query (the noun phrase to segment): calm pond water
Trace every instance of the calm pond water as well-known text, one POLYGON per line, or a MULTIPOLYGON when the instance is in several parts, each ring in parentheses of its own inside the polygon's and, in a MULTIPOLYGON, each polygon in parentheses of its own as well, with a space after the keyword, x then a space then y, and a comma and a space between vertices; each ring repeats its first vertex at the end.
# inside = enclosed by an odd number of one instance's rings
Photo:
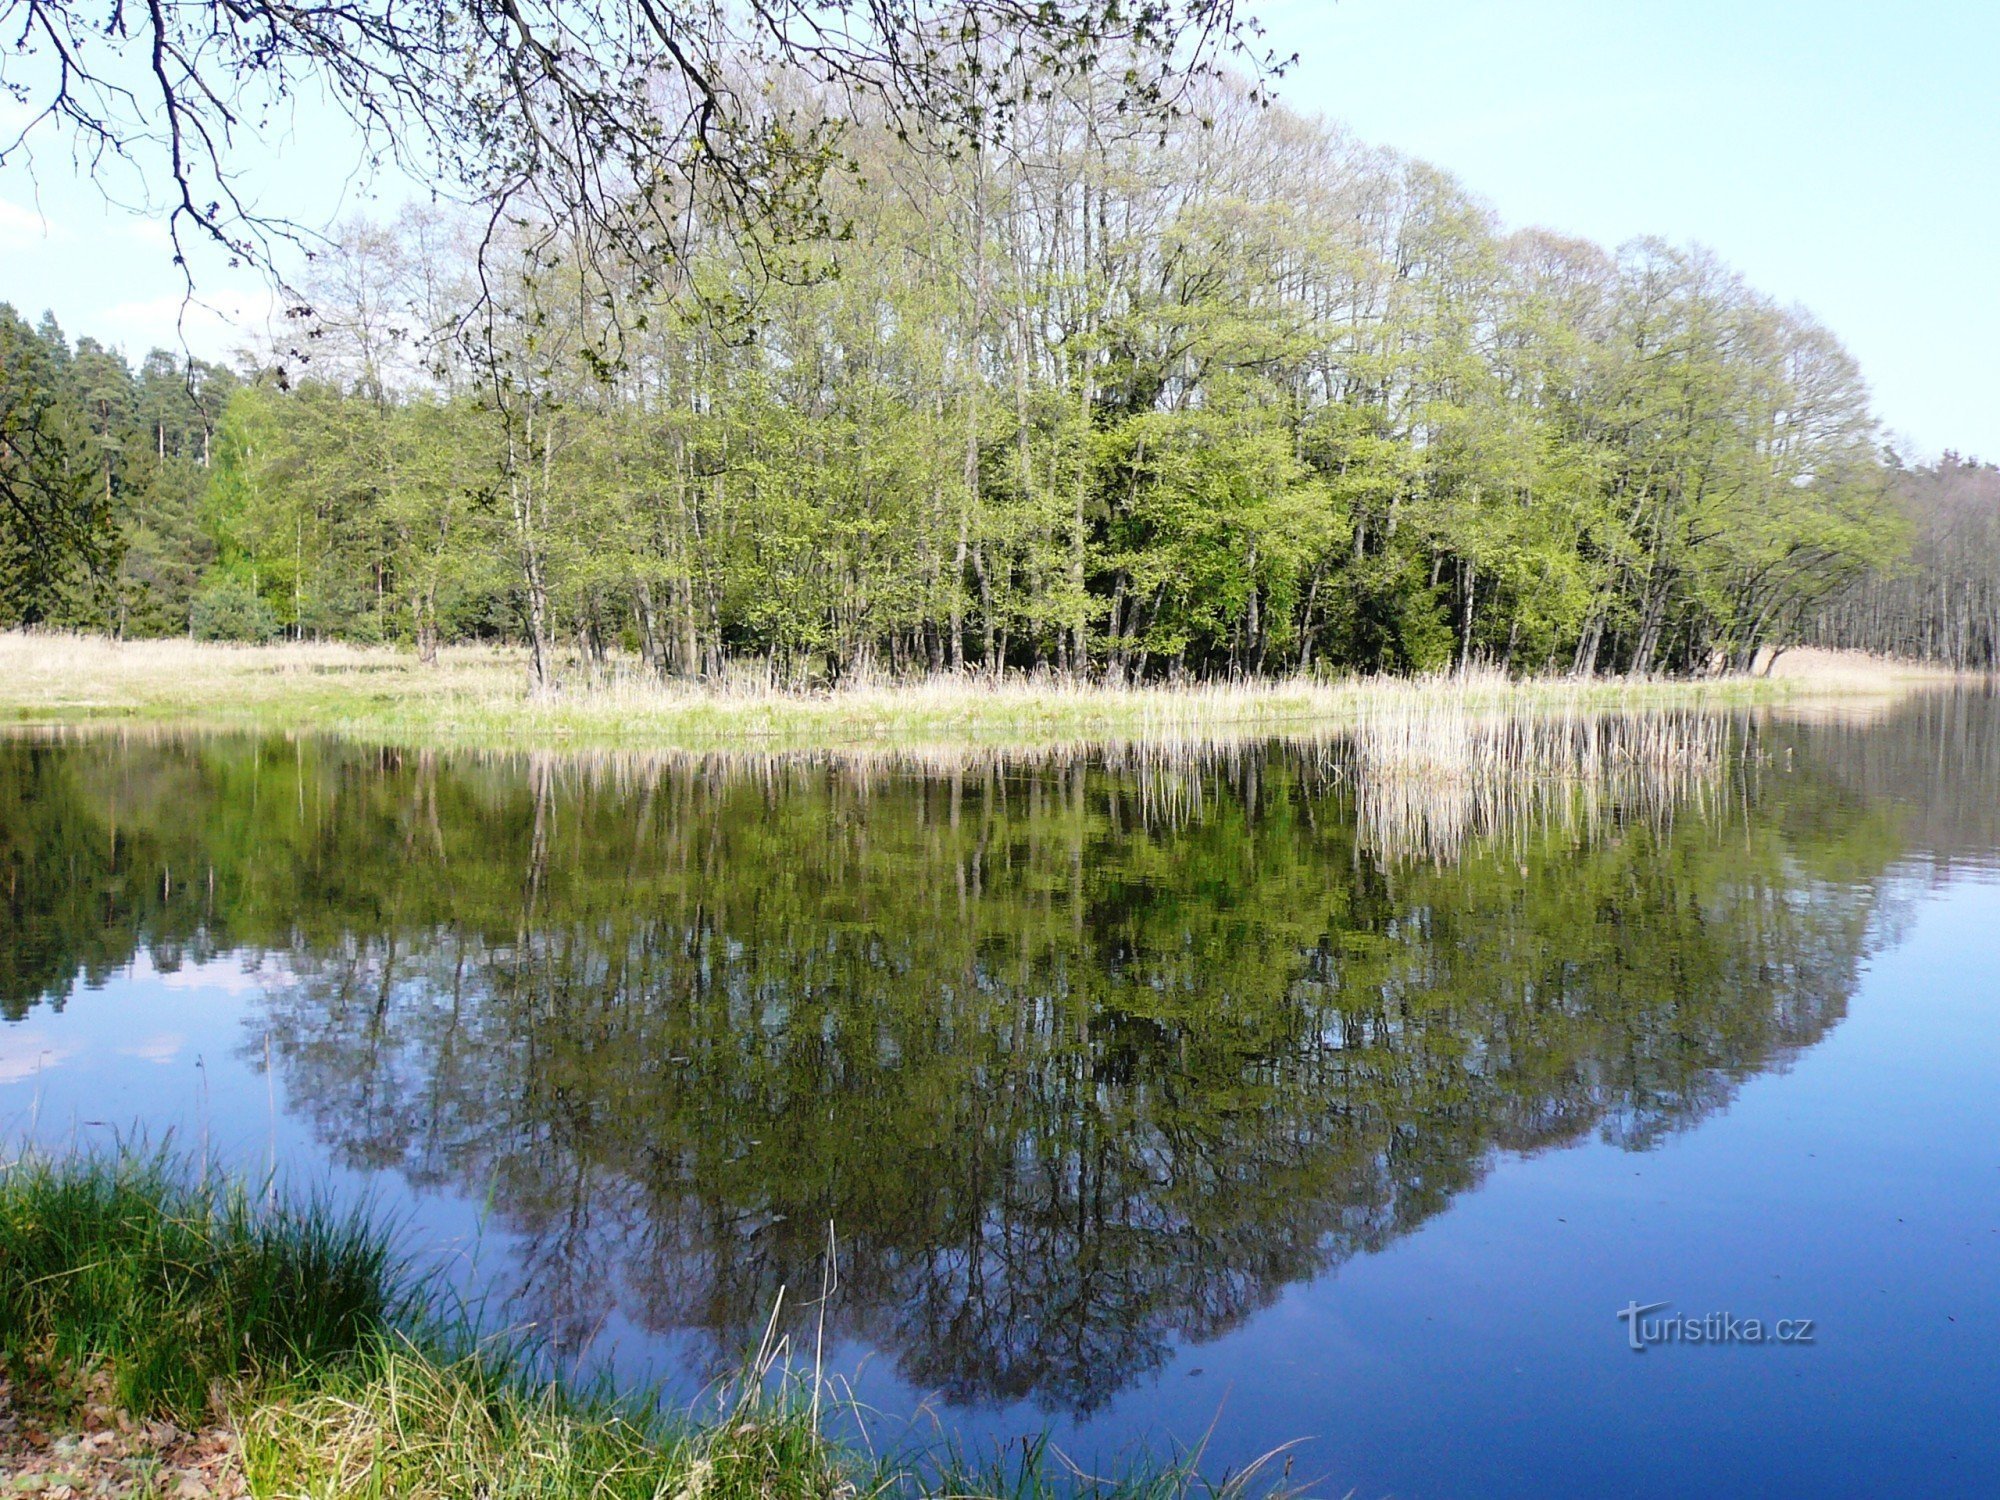
POLYGON ((823 1362, 866 1405, 878 1444, 956 1433, 973 1446, 1043 1430, 1086 1463, 1201 1442, 1214 1472, 1296 1439, 1294 1478, 1361 1496, 1994 1494, 2000 1449, 2000 713, 1989 696, 1923 697, 1861 722, 1732 721, 1727 762, 1662 788, 1627 781, 1507 807, 1430 792, 1386 796, 1341 744, 962 764, 601 760, 376 753, 309 741, 113 736, 0 740, 0 1132, 66 1144, 143 1129, 376 1200, 493 1315, 538 1325, 571 1358, 693 1395, 755 1343, 773 1307, 809 1357, 831 1226, 839 1254, 823 1362), (1629 1345, 1632 1321, 1812 1319, 1811 1342, 1629 1345))

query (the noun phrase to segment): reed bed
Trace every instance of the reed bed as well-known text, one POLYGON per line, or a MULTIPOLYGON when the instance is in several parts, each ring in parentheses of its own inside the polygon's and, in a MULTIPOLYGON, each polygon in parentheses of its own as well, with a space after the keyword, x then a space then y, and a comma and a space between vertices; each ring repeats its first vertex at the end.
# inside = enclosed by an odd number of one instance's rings
POLYGON ((1861 651, 1796 646, 1774 655, 1761 654, 1757 671, 1775 681, 1808 685, 1816 694, 1846 696, 1897 695, 1916 687, 1942 687, 1992 683, 1993 673, 1962 671, 1940 663, 1895 658, 1861 651))
POLYGON ((704 684, 660 682, 626 661, 590 675, 573 668, 549 693, 529 694, 523 655, 504 649, 456 648, 429 667, 401 651, 338 645, 224 646, 179 641, 119 642, 92 636, 0 632, 0 712, 23 724, 174 723, 203 727, 318 731, 381 745, 511 749, 872 750, 939 756, 964 748, 1073 748, 1113 741, 1216 741, 1292 735, 1355 722, 1369 712, 1436 700, 1467 711, 1532 712, 1778 702, 1799 689, 1765 679, 1637 680, 1514 679, 1486 670, 1423 678, 1308 678, 1134 686, 1066 678, 950 676, 900 682, 856 682, 832 689, 786 689, 752 675, 704 684))
MULTIPOLYGON (((1044 1440, 972 1460, 945 1441, 936 1452, 882 1458, 830 1436, 831 1393, 814 1368, 794 1372, 784 1341, 768 1337, 741 1374, 692 1411, 672 1411, 646 1395, 547 1379, 531 1344, 475 1337, 471 1323, 398 1262, 389 1234, 365 1216, 232 1179, 169 1152, 130 1148, 109 1154, 54 1157, 28 1152, 0 1170, 0 1415, 25 1406, 40 1426, 57 1429, 94 1411, 102 1430, 55 1448, 90 1458, 121 1444, 120 1469, 99 1462, 84 1480, 121 1493, 426 1500, 479 1495, 494 1500, 943 1500, 1056 1500, 1231 1500, 1288 1490, 1270 1463, 1207 1479, 1194 1452, 1100 1476, 1070 1463, 1044 1440), (202 1428, 206 1460, 176 1471, 146 1444, 173 1456, 192 1445, 187 1428, 202 1428)), ((45 1466, 50 1443, 0 1421, 0 1472, 65 1486, 80 1476, 45 1466)))

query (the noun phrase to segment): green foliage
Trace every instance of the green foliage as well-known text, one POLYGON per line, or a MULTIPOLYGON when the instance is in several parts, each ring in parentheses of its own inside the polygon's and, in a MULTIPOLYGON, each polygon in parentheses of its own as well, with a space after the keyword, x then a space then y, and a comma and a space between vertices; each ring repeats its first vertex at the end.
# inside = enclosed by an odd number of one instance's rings
MULTIPOLYGON (((1008 156, 924 154, 886 128, 853 125, 844 137, 860 173, 827 181, 827 233, 790 246, 840 274, 770 277, 765 242, 704 230, 670 268, 599 241, 505 237, 476 268, 432 214, 349 228, 318 270, 319 335, 309 376, 288 386, 149 356, 137 377, 95 341, 34 334, 61 398, 66 507, 95 485, 125 558, 115 588, 46 616, 138 633, 184 629, 207 569, 245 566, 290 635, 414 644, 426 661, 448 640, 524 640, 542 687, 566 638, 591 674, 622 639, 660 676, 714 675, 744 656, 785 682, 984 666, 1159 680, 1305 669, 1410 671, 1484 660, 1517 671, 1702 672, 1746 664, 1907 543, 1885 491, 1860 372, 1826 329, 1756 293, 1709 255, 1642 240, 1614 254, 1537 232, 1510 236, 1452 179, 1216 85, 1199 114, 1153 133, 1108 129, 1106 93, 1052 87, 1027 106, 1008 156)), ((8 565, 16 594, 61 592, 17 550, 8 565)))
POLYGON ((1324 612, 1324 626, 1332 658, 1368 671, 1429 671, 1449 663, 1454 640, 1438 590, 1426 580, 1424 558, 1398 548, 1355 561, 1345 568, 1324 612))
POLYGON ((66 345, 58 353, 18 318, 11 306, 0 304, 0 625, 97 623, 93 613, 120 547, 112 520, 109 480, 97 481, 94 440, 66 386, 72 373, 66 345))
POLYGON ((1095 459, 1114 506, 1104 570, 1119 578, 1134 599, 1128 624, 1114 618, 1107 633, 1113 650, 1163 658, 1228 661, 1241 669, 1262 670, 1269 652, 1289 646, 1300 586, 1309 564, 1345 542, 1341 520, 1323 482, 1296 455, 1280 414, 1266 405, 1237 401, 1210 407, 1129 418, 1102 439, 1095 459))
POLYGON ((279 634, 281 627, 277 614, 258 591, 254 579, 241 566, 212 569, 201 584, 192 602, 190 621, 191 634, 200 641, 255 643, 267 642, 279 634))

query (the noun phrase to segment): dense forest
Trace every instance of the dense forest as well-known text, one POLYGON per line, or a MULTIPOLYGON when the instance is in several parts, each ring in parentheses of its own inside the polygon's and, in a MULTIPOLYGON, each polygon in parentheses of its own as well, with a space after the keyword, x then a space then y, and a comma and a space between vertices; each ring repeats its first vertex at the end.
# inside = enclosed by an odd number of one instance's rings
POLYGON ((129 636, 229 635, 203 612, 223 576, 218 524, 209 504, 218 431, 238 379, 229 369, 154 349, 135 372, 121 352, 86 335, 72 344, 50 314, 31 329, 10 306, 0 303, 0 624, 98 627, 129 636))
POLYGON ((1127 679, 1495 663, 1520 671, 1697 671, 1749 664, 1760 647, 1810 638, 1989 664, 1995 649, 2000 475, 1956 460, 1916 470, 1886 460, 1856 363, 1824 327, 1759 293, 1709 254, 1646 240, 1612 251, 1538 230, 1511 233, 1449 176, 1216 82, 1182 115, 1135 121, 1087 76, 1053 86, 1015 119, 1005 149, 929 150, 885 124, 848 127, 815 224, 726 229, 690 197, 675 257, 649 261, 518 216, 489 227, 428 210, 347 228, 315 264, 295 344, 228 369, 153 352, 135 372, 107 346, 0 309, 0 621, 236 640, 288 636, 410 643, 508 639, 529 646, 536 679, 624 650, 663 676, 713 675, 748 657, 785 681, 883 671, 1041 668, 1127 679))

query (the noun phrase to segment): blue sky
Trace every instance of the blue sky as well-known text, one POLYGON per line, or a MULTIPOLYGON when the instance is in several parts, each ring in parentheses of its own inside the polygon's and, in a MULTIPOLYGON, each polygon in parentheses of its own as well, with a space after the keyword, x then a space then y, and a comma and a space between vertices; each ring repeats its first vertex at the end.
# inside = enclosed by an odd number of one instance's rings
MULTIPOLYGON (((1250 0, 1278 49, 1302 55, 1280 91, 1294 106, 1344 119, 1361 135, 1449 168, 1513 225, 1541 224, 1611 244, 1648 232, 1712 246, 1768 294, 1809 307, 1858 354, 1886 424, 1925 453, 1950 447, 2000 460, 2000 6, 1941 0, 1819 0, 1250 0)), ((0 179, 0 295, 32 315, 51 306, 71 332, 94 331, 138 352, 173 335, 179 286, 154 223, 106 209, 72 180, 65 160, 44 158, 35 183, 10 168, 0 179)), ((271 203, 320 220, 367 206, 346 179, 352 151, 307 110, 271 159, 254 164, 249 183, 271 203)), ((196 350, 222 352, 231 342, 226 319, 260 323, 271 301, 253 282, 216 277, 206 284, 222 317, 195 312, 187 331, 196 350)))
POLYGON ((1272 42, 1302 55, 1282 92, 1293 104, 1345 119, 1360 135, 1445 166, 1495 206, 1509 225, 1540 224, 1612 244, 1647 233, 1709 245, 1770 296, 1808 306, 1859 356, 1884 421, 1928 453, 1948 447, 2000 460, 2000 7, 1973 0, 1484 0, 1264 0, 1272 42))

